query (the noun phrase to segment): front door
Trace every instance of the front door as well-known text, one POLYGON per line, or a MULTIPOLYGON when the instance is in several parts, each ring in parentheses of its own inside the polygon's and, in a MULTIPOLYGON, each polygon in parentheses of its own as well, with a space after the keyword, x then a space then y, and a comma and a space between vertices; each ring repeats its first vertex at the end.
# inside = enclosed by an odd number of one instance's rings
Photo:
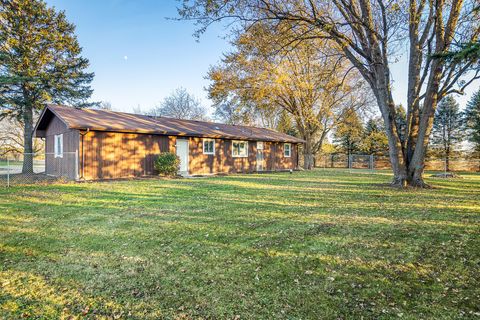
POLYGON ((189 155, 188 140, 186 139, 177 139, 176 144, 176 153, 180 160, 180 174, 184 175, 188 175, 188 165, 189 155))
POLYGON ((256 161, 257 171, 263 171, 264 169, 264 154, 263 152, 264 146, 263 142, 259 141, 257 143, 257 150, 256 161))

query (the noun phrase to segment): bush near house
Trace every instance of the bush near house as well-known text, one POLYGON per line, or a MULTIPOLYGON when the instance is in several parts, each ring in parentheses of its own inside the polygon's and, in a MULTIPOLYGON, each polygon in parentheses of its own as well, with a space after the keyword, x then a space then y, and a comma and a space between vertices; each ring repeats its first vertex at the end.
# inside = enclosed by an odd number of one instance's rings
POLYGON ((172 176, 176 175, 179 169, 180 164, 180 160, 178 156, 176 154, 168 152, 164 152, 159 155, 154 164, 155 168, 159 173, 161 175, 168 176, 172 176))

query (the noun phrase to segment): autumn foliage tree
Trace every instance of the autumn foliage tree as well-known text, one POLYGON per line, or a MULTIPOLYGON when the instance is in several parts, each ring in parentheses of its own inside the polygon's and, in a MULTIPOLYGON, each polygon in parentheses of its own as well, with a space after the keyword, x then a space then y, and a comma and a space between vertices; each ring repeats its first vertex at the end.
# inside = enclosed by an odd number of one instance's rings
POLYGON ((42 109, 45 103, 62 103, 80 107, 87 107, 93 105, 87 101, 93 93, 90 84, 94 75, 85 71, 89 65, 89 61, 81 56, 81 49, 74 32, 76 27, 67 21, 64 12, 57 12, 52 8, 48 8, 45 2, 40 0, 0 0, 0 118, 10 118, 20 122, 23 127, 23 144, 25 156, 23 166, 23 173, 29 173, 33 172, 33 121, 35 113, 42 109))
POLYGON ((314 155, 320 150, 325 139, 334 126, 343 116, 347 110, 361 107, 367 104, 369 95, 365 93, 363 83, 351 69, 351 65, 323 40, 316 39, 309 42, 300 43, 295 46, 279 48, 272 45, 271 39, 276 37, 276 32, 271 30, 265 25, 258 24, 247 32, 240 34, 234 43, 235 51, 225 56, 221 63, 210 70, 209 77, 212 81, 209 91, 210 96, 216 105, 236 105, 240 109, 247 105, 263 113, 268 112, 279 115, 285 112, 289 114, 300 137, 306 141, 303 149, 304 169, 311 169, 314 164, 314 155))
POLYGON ((340 47, 344 55, 358 71, 371 88, 382 116, 389 145, 389 156, 394 175, 392 184, 396 186, 410 185, 420 187, 428 186, 423 181, 424 161, 432 127, 434 114, 438 103, 443 97, 451 93, 463 93, 464 89, 480 76, 476 58, 456 59, 441 59, 441 54, 450 52, 456 43, 476 43, 480 30, 479 12, 474 10, 477 4, 475 0, 431 0, 384 1, 372 0, 283 0, 185 0, 180 12, 183 17, 197 20, 200 34, 212 23, 224 19, 229 19, 236 29, 248 29, 258 23, 267 23, 274 31, 287 25, 290 42, 295 43, 317 39, 328 39, 340 47), (392 60, 404 53, 408 59, 407 65, 406 124, 405 140, 401 140, 396 121, 396 105, 392 93, 394 85, 391 73, 392 60))

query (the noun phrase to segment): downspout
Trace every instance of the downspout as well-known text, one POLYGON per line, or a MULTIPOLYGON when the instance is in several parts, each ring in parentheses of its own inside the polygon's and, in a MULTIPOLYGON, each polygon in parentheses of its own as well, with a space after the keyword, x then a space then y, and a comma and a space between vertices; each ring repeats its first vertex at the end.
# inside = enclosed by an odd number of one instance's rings
POLYGON ((84 133, 83 134, 80 130, 79 132, 82 137, 82 145, 81 149, 82 157, 82 171, 81 175, 80 180, 85 180, 84 175, 85 165, 85 161, 84 144, 84 136, 89 133, 90 129, 88 127, 84 133))
POLYGON ((295 148, 296 156, 296 160, 295 169, 297 169, 298 171, 299 167, 299 145, 298 143, 295 145, 296 149, 295 148))

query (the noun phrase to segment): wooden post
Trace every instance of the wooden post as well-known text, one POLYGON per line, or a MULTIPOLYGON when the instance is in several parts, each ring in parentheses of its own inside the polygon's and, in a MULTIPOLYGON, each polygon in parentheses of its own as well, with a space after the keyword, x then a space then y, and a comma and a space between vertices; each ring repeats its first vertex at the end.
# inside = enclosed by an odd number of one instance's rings
POLYGON ((9 159, 7 156, 7 188, 10 187, 10 170, 9 163, 9 159))
POLYGON ((77 148, 75 151, 75 180, 78 181, 79 179, 79 166, 78 162, 79 158, 79 153, 77 148))

